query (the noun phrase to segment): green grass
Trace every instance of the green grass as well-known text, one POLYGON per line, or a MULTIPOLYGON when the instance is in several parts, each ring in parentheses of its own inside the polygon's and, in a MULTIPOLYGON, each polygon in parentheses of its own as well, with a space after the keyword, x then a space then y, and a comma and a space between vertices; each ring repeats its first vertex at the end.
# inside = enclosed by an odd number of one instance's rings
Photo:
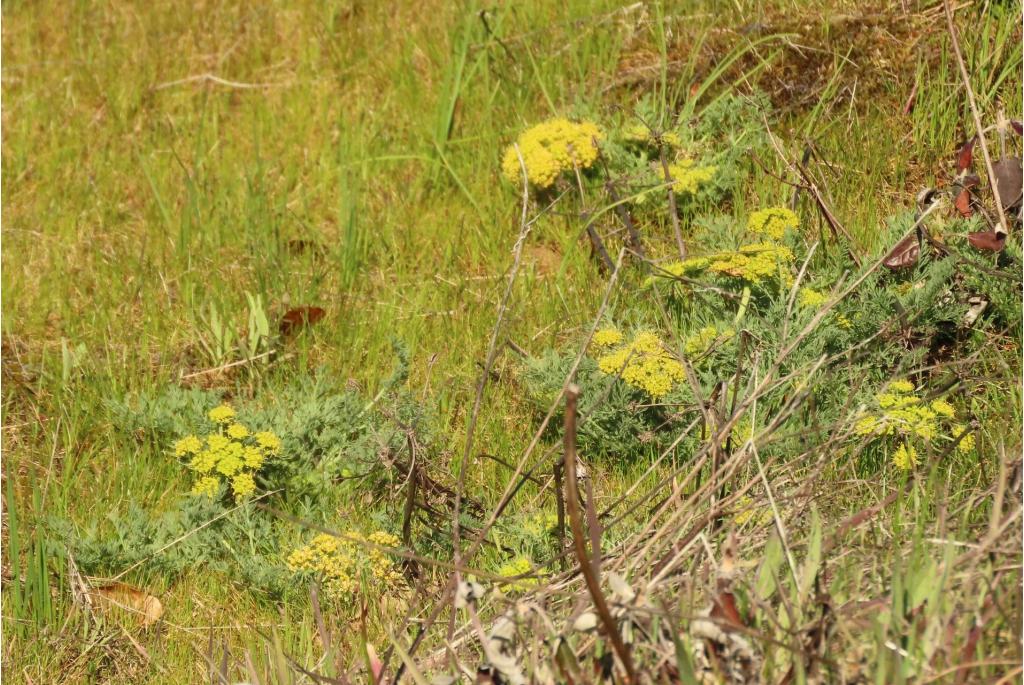
MULTIPOLYGON (((375 396, 394 366, 393 337, 412 351, 407 388, 440 410, 439 470, 456 482, 474 392, 518 232, 520 192, 499 178, 500 152, 526 126, 554 114, 584 111, 615 121, 640 92, 653 92, 665 108, 701 107, 729 86, 756 83, 769 92, 779 112, 771 127, 793 160, 810 138, 835 172, 818 170, 834 210, 864 249, 878 249, 883 218, 910 205, 918 188, 950 179, 954 148, 974 130, 940 15, 913 4, 914 18, 888 7, 879 21, 857 2, 646 3, 642 6, 587 0, 478 6, 469 3, 351 2, 231 4, 4 3, 3 218, 4 674, 16 682, 180 682, 206 678, 207 643, 230 645, 233 662, 249 647, 262 670, 282 666, 265 648, 272 633, 296 660, 312 659, 316 626, 304 603, 273 604, 213 572, 189 573, 173 582, 143 568, 125 579, 159 596, 166 610, 162 631, 137 634, 145 657, 108 624, 96 629, 73 609, 61 541, 46 524, 56 518, 104 528, 110 511, 167 509, 189 483, 165 445, 135 440, 112 423, 110 401, 163 389, 223 361, 209 352, 212 306, 233 331, 246 329, 249 296, 263 298, 272 328, 290 306, 321 305, 328 315, 273 360, 197 378, 240 402, 269 402, 314 373, 375 396), (294 240, 314 241, 323 251, 288 249, 294 240), (213 74, 236 85, 182 78, 213 74), (916 83, 916 99, 909 115, 901 110, 916 83)), ((553 214, 536 223, 501 335, 534 354, 580 337, 602 301, 604 281, 574 218, 553 214)), ((991 118, 1000 106, 1020 118, 1020 4, 960 12, 963 40, 980 107, 991 118)), ((515 357, 502 353, 480 415, 475 444, 513 464, 537 425, 514 377, 515 357)), ((1019 452, 1020 392, 1012 370, 986 358, 974 412, 988 420, 985 454, 1019 452)), ((852 544, 838 574, 863 574, 863 586, 889 588, 909 572, 901 556, 852 544)), ((943 485, 920 479, 885 521, 926 538, 943 485)), ((466 493, 494 505, 511 473, 483 458, 467 469, 466 493)), ((756 170, 745 186, 745 205, 784 203, 791 189, 756 170)), ((624 490, 644 465, 599 469, 596 488, 605 497, 624 490)), ((999 475, 995 460, 965 469, 964 489, 984 493, 999 475)), ((970 507, 948 521, 950 538, 975 534, 970 507)), ((336 502, 339 516, 369 522, 361 503, 336 502)), ((1018 654, 1005 635, 985 635, 994 655, 1018 654)), ((854 484, 848 503, 873 504, 870 489, 854 484)), ((973 579, 958 590, 978 602, 982 580, 973 579)), ((616 294, 611 309, 628 312, 636 300, 616 294)), ((499 566, 503 555, 485 548, 481 566, 499 566)), ((833 525, 850 512, 821 512, 833 525)), ((917 548, 911 566, 930 554, 917 548)), ((842 483, 849 472, 827 474, 842 483)))

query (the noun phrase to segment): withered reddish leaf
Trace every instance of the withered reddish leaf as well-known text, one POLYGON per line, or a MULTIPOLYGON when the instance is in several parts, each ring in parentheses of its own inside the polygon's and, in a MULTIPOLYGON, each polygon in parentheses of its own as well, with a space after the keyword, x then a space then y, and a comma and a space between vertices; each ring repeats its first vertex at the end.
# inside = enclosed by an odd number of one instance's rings
POLYGON ((971 207, 971 199, 970 192, 967 188, 963 188, 957 195, 954 200, 954 205, 957 211, 962 217, 967 218, 971 217, 973 213, 973 209, 971 207))
POLYGON ((973 158, 973 148, 978 137, 972 137, 959 150, 957 162, 957 173, 961 172, 967 169, 971 166, 973 158))
POLYGON ((745 624, 739 612, 734 595, 731 591, 723 590, 718 593, 714 600, 712 608, 710 613, 710 617, 738 627, 744 627, 745 624))
POLYGON ((1022 174, 1024 174, 1024 168, 1019 158, 1005 158, 993 163, 993 169, 996 185, 1005 210, 1016 206, 1020 203, 1022 195, 1022 174))
POLYGON ((971 246, 978 250, 994 252, 999 252, 1004 249, 1007 237, 1003 234, 998 234, 994 231, 985 231, 983 232, 973 232, 968 234, 968 240, 971 246))
POLYGON ((920 256, 920 244, 915 234, 910 234, 897 243, 884 258, 883 263, 886 267, 894 271, 912 267, 916 264, 920 256))
POLYGON ((1021 121, 1015 120, 1010 120, 1010 124, 1014 131, 1019 135, 1024 136, 1024 126, 1021 121))
POLYGON ((323 308, 312 306, 304 306, 291 309, 284 314, 280 322, 280 330, 281 334, 286 335, 296 332, 305 326, 313 324, 323 319, 326 313, 323 308))

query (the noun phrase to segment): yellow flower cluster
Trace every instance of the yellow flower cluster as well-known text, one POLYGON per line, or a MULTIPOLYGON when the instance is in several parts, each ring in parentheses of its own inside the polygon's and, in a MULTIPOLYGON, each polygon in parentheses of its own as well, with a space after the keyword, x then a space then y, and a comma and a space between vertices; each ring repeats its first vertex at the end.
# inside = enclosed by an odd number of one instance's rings
MULTIPOLYGON (((879 393, 876 397, 877 411, 865 416, 856 423, 854 429, 856 434, 864 436, 892 436, 902 439, 901 445, 893 455, 893 464, 906 471, 918 463, 916 450, 908 441, 915 438, 928 443, 940 438, 954 441, 968 429, 962 424, 956 422, 956 409, 944 399, 926 402, 917 394, 914 384, 904 379, 889 384, 886 392, 879 393)), ((974 435, 965 435, 956 446, 957 453, 966 454, 974 449, 974 435)))
POLYGON ((592 340, 592 344, 597 347, 612 347, 622 342, 623 337, 622 333, 616 328, 610 327, 598 330, 594 334, 592 340))
POLYGON ((748 495, 744 495, 737 500, 736 507, 737 512, 732 519, 737 526, 742 526, 753 521, 756 527, 765 527, 773 521, 773 513, 769 507, 756 505, 753 499, 748 495))
POLYGON ((556 513, 548 511, 539 511, 523 519, 521 525, 523 533, 528 537, 539 539, 544 537, 550 533, 556 526, 558 521, 556 513))
POLYGON ((317 535, 308 544, 291 551, 286 560, 287 568, 294 573, 306 572, 314 574, 321 582, 326 596, 335 600, 350 599, 362 582, 372 584, 375 592, 395 587, 402 583, 402 575, 398 566, 380 547, 398 548, 402 543, 396 536, 379 530, 366 537, 354 532, 348 532, 344 538, 326 534, 317 535), (378 547, 361 544, 367 541, 378 547))
POLYGON ((197 476, 191 492, 196 495, 214 497, 220 493, 222 482, 227 484, 236 501, 241 501, 254 493, 256 488, 255 475, 263 466, 267 459, 279 454, 281 446, 280 438, 268 431, 252 434, 246 426, 234 420, 236 415, 234 409, 227 405, 222 405, 211 410, 207 415, 216 426, 216 431, 201 439, 193 434, 176 441, 173 454, 180 459, 187 459, 188 468, 197 476))
POLYGON ((603 373, 611 375, 621 374, 622 379, 631 386, 642 390, 655 399, 662 397, 669 393, 675 385, 685 377, 684 369, 681 363, 666 350, 658 336, 651 332, 644 331, 636 334, 631 342, 621 344, 597 360, 598 366, 603 373))
POLYGON ((208 418, 215 423, 222 424, 230 423, 236 415, 235 410, 229 405, 223 404, 208 411, 208 418))
MULTIPOLYGON (((640 122, 624 129, 622 134, 624 139, 629 142, 652 146, 657 143, 656 138, 648 127, 640 122)), ((671 148, 677 150, 682 148, 683 142, 679 135, 670 131, 661 134, 660 138, 662 143, 671 148)))
POLYGON ((895 467, 902 471, 909 471, 919 464, 918 454, 915 448, 902 442, 892 456, 892 462, 895 467))
POLYGON ((960 424, 957 424, 952 427, 951 439, 955 440, 959 439, 956 450, 962 454, 968 454, 974 450, 976 445, 976 440, 973 433, 967 433, 967 427, 960 424))
MULTIPOLYGON (((531 572, 533 568, 530 558, 520 555, 502 566, 497 570, 497 574, 503 577, 510 578, 531 572)), ((517 579, 508 583, 504 583, 499 586, 503 590, 507 590, 513 588, 521 588, 534 587, 540 584, 540 579, 536 577, 525 578, 517 579)))
MULTIPOLYGON (((596 124, 589 122, 573 122, 564 118, 555 118, 534 126, 520 135, 517 142, 526 169, 529 182, 537 188, 549 188, 563 172, 572 171, 575 167, 581 169, 590 168, 598 158, 599 150, 594 141, 604 140, 604 133, 596 124)), ((510 182, 517 183, 521 181, 522 173, 520 163, 514 146, 509 146, 505 152, 502 163, 503 174, 510 182)))
POLYGON ((724 342, 730 339, 735 335, 735 331, 731 328, 726 328, 720 329, 713 325, 708 325, 700 329, 686 339, 684 343, 684 355, 689 359, 694 359, 703 355, 707 352, 712 344, 717 340, 724 342))
POLYGON ((759 243, 743 246, 738 251, 719 255, 714 258, 708 266, 708 270, 722 275, 741 279, 752 284, 757 284, 764 279, 778 276, 787 265, 793 262, 795 256, 788 248, 770 243, 759 243))
POLYGON ((673 182, 672 187, 673 191, 681 195, 688 194, 695 194, 700 187, 713 179, 718 168, 712 165, 706 166, 697 166, 694 160, 684 158, 674 163, 669 166, 669 174, 673 182))
POLYGON ((823 306, 829 299, 827 295, 809 287, 801 287, 798 292, 797 299, 799 306, 811 309, 817 309, 823 306))
POLYGON ((752 233, 777 241, 782 239, 787 229, 794 230, 799 227, 799 219, 795 213, 787 208, 776 207, 755 211, 748 218, 748 230, 752 233))
POLYGON ((780 277, 784 280, 789 276, 788 267, 795 260, 792 251, 783 246, 768 242, 742 246, 739 250, 706 256, 694 257, 660 266, 661 272, 649 278, 645 285, 650 285, 658 278, 684 278, 697 276, 702 272, 709 271, 723 276, 740 279, 752 285, 758 284, 766 278, 780 277))

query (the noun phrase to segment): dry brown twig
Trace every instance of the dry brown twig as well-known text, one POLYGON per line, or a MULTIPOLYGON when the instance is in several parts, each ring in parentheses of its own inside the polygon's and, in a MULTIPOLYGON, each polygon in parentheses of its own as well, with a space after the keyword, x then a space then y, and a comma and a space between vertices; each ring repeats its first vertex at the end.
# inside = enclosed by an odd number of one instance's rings
MULTIPOLYGON (((636 683, 636 677, 630 652, 623 641, 616 622, 611 615, 608 605, 600 586, 600 580, 595 569, 588 558, 580 510, 576 463, 577 459, 576 444, 576 415, 579 387, 573 384, 566 389, 566 404, 564 424, 564 458, 566 482, 566 501, 573 538, 573 542, 581 573, 585 580, 595 608, 616 653, 626 672, 629 683, 636 683)), ((596 547, 592 551, 595 556, 600 553, 596 547)))

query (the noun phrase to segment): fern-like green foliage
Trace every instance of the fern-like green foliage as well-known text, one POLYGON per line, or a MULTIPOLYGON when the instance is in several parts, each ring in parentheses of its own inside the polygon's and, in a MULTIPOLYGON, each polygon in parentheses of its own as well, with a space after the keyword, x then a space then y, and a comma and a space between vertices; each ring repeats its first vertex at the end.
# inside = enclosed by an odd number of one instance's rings
POLYGON ((221 401, 219 394, 206 390, 171 386, 157 390, 151 390, 108 401, 107 406, 114 429, 123 434, 140 436, 155 443, 166 443, 174 438, 194 431, 205 423, 206 412, 221 401))
MULTIPOLYGON (((411 438, 418 444, 418 468, 433 471, 435 414, 403 389, 410 363, 405 345, 395 342, 396 368, 378 395, 371 399, 321 379, 301 379, 268 397, 249 403, 234 402, 239 422, 273 432, 282 440, 280 454, 266 461, 257 478, 261 502, 320 525, 331 525, 341 503, 357 501, 369 493, 385 507, 370 513, 378 531, 400 526, 398 515, 380 495, 386 482, 405 477, 398 463, 409 460, 407 448, 411 438)), ((170 580, 191 570, 219 572, 271 597, 280 597, 292 584, 282 561, 282 548, 294 543, 295 530, 252 502, 231 503, 182 493, 162 512, 148 512, 133 504, 123 513, 111 513, 105 521, 80 530, 67 520, 50 521, 51 530, 64 541, 81 569, 88 574, 111 575, 136 565, 141 571, 156 571, 170 580)), ((114 429, 129 439, 141 435, 157 444, 167 459, 175 459, 171 446, 175 440, 207 426, 206 413, 221 401, 215 393, 171 387, 161 392, 136 396, 109 403, 114 429)))

